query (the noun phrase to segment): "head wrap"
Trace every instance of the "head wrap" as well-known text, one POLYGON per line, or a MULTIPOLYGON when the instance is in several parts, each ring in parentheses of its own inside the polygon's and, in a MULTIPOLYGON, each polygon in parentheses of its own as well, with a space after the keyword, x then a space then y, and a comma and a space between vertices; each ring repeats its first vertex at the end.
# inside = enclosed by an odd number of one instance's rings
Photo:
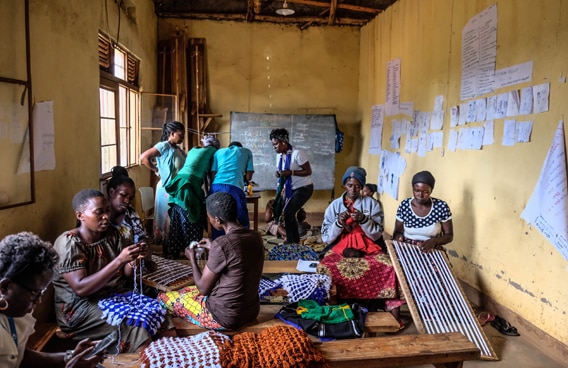
POLYGON ((203 144, 204 147, 213 146, 217 148, 220 148, 220 143, 218 139, 212 135, 205 135, 201 140, 203 144))
POLYGON ((287 130, 282 128, 280 129, 276 129, 272 130, 270 134, 270 138, 273 139, 271 138, 277 139, 285 143, 289 143, 289 135, 287 130))
POLYGON ((434 189, 435 179, 433 175, 428 171, 422 171, 415 174, 412 179, 412 185, 416 184, 417 183, 423 183, 428 185, 433 189, 434 189))
POLYGON ((355 178, 359 181, 361 186, 364 186, 366 182, 366 171, 363 167, 352 166, 348 168, 343 176, 342 181, 343 186, 349 178, 355 178))

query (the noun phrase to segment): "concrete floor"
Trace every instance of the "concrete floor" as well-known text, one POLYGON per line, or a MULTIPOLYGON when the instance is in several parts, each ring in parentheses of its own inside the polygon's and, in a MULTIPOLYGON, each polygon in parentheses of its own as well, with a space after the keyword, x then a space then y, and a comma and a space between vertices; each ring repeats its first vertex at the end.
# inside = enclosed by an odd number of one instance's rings
MULTIPOLYGON (((543 351, 531 343, 531 339, 524 335, 523 331, 519 329, 520 336, 510 336, 504 335, 487 323, 483 328, 488 339, 499 360, 495 361, 481 360, 464 362, 464 368, 559 368, 568 367, 568 362, 562 364, 552 359, 543 351)), ((411 321, 407 328, 400 332, 402 334, 414 334, 419 332, 411 321)), ((412 320, 410 314, 404 305, 401 310, 401 317, 405 320, 412 320)), ((433 365, 421 365, 412 367, 416 368, 431 367, 433 365)))

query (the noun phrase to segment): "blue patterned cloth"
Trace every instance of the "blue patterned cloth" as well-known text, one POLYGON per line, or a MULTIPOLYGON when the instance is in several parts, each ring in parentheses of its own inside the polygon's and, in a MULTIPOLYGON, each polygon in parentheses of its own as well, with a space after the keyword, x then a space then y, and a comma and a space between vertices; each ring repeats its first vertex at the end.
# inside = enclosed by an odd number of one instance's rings
POLYGON ((317 253, 310 247, 305 245, 299 244, 280 244, 275 246, 269 250, 269 260, 298 260, 300 259, 310 261, 316 261, 319 259, 317 253))
POLYGON ((152 336, 155 335, 165 318, 166 310, 161 307, 158 301, 141 294, 130 292, 126 294, 114 294, 112 297, 100 300, 98 305, 102 312, 102 318, 106 320, 108 324, 115 326, 120 325, 123 321, 132 326, 144 327, 152 336))

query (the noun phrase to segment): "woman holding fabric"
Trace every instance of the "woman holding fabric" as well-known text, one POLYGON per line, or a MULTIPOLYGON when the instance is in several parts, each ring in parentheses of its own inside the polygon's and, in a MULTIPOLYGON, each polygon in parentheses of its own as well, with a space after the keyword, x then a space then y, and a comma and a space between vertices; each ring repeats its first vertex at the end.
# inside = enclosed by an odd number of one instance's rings
POLYGON ((422 251, 428 252, 434 249, 439 248, 453 240, 453 227, 451 211, 448 205, 445 201, 431 197, 435 182, 434 176, 428 171, 422 171, 415 174, 412 179, 412 183, 413 197, 403 200, 398 207, 393 235, 393 239, 399 241, 419 245, 422 251))
POLYGON ((161 243, 164 247, 164 253, 168 254, 167 243, 167 239, 169 228, 169 218, 168 209, 169 196, 164 188, 177 174, 178 171, 183 167, 185 160, 185 153, 180 149, 179 145, 184 141, 185 133, 185 126, 176 120, 163 124, 161 139, 155 146, 147 150, 141 154, 140 159, 141 163, 158 175, 160 179, 156 185, 156 190, 154 214, 155 215, 154 226, 154 243, 159 244, 161 243))
MULTIPOLYGON (((351 166, 346 171, 342 179, 342 183, 346 191, 329 205, 325 212, 322 228, 322 240, 328 244, 322 252, 323 257, 317 268, 317 272, 329 275, 337 289, 337 298, 341 300, 360 300, 369 305, 380 300, 385 302, 384 309, 391 312, 398 320, 400 307, 404 302, 400 296, 395 270, 388 254, 384 251, 385 247, 382 234, 384 229, 384 217, 383 210, 379 202, 370 197, 361 197, 361 191, 366 181, 366 172, 364 168, 351 166)), ((401 328, 405 326, 401 322, 401 328)))
POLYGON ((306 154, 301 150, 296 149, 290 144, 288 131, 285 129, 275 129, 270 132, 270 137, 273 148, 277 154, 277 166, 276 177, 279 178, 279 186, 282 186, 283 199, 276 198, 275 202, 282 200, 284 220, 286 232, 286 242, 290 244, 298 244, 300 240, 296 213, 309 199, 312 195, 313 191, 313 184, 311 176, 312 171, 310 163, 306 154))
MULTIPOLYGON (((126 320, 121 321, 118 334, 116 326, 108 324, 99 305, 99 301, 112 296, 116 293, 123 293, 127 291, 125 281, 133 278, 135 270, 140 264, 139 260, 147 254, 147 250, 140 243, 130 244, 109 221, 110 209, 107 200, 99 190, 85 189, 75 195, 72 202, 73 209, 79 224, 76 228, 66 231, 58 237, 54 244, 54 248, 59 257, 53 271, 53 280, 56 318, 61 330, 71 338, 78 340, 88 337, 100 339, 110 334, 115 334, 116 343, 120 338, 120 352, 139 352, 152 341, 152 335, 145 327, 132 325, 126 320)), ((167 319, 162 324, 161 336, 176 334, 171 321, 167 319)))
POLYGON ((95 343, 87 339, 80 341, 75 349, 66 353, 52 353, 40 352, 27 348, 28 337, 34 333, 35 319, 32 315, 34 309, 41 301, 42 296, 51 282, 53 272, 52 268, 57 262, 58 257, 51 244, 28 232, 23 232, 13 235, 9 235, 0 241, 0 327, 0 367, 7 368, 44 366, 49 367, 94 367, 103 360, 103 352, 88 358, 87 357, 94 349, 95 343))
POLYGON ((217 330, 236 329, 255 320, 260 310, 259 289, 264 259, 264 248, 262 238, 258 232, 246 228, 239 223, 237 217, 237 204, 232 195, 226 192, 216 192, 207 197, 206 202, 207 214, 210 225, 218 230, 224 230, 224 234, 214 240, 202 239, 197 245, 186 248, 185 253, 191 263, 195 285, 176 291, 161 293, 158 297, 160 304, 171 312, 188 321, 204 328, 217 330), (206 248, 209 252, 206 265, 202 268, 198 265, 196 251, 206 248))

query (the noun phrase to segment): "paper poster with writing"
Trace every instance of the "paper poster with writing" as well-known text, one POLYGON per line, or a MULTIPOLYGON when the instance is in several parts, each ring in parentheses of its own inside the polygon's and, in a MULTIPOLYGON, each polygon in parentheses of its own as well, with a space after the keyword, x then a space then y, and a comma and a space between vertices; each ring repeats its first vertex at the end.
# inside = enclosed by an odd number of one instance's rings
POLYGON ((535 226, 544 236, 548 240, 556 247, 566 260, 568 260, 568 219, 567 215, 568 201, 568 184, 566 168, 566 158, 563 121, 560 121, 554 136, 553 140, 541 171, 540 176, 527 205, 521 216, 527 223, 535 226))

